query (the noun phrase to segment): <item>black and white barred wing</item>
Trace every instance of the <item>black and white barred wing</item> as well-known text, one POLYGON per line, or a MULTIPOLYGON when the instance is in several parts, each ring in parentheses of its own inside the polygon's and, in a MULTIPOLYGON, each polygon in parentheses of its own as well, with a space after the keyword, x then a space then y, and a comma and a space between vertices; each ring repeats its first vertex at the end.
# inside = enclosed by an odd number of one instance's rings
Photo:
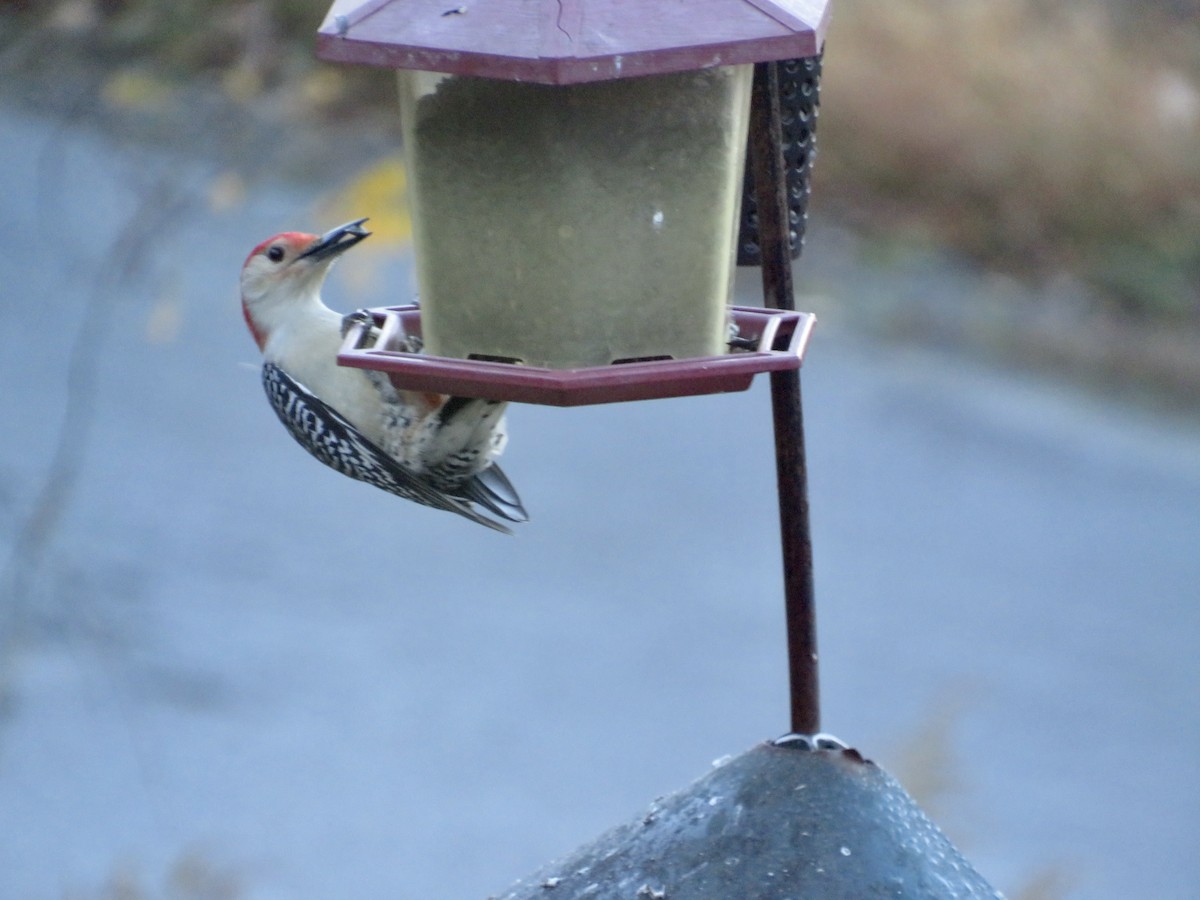
POLYGON ((405 469, 361 433, 339 413, 273 363, 265 363, 262 372, 263 384, 271 406, 294 439, 313 456, 326 465, 349 477, 368 483, 401 497, 428 506, 456 513, 491 528, 508 533, 508 529, 475 511, 467 503, 452 497, 405 469))

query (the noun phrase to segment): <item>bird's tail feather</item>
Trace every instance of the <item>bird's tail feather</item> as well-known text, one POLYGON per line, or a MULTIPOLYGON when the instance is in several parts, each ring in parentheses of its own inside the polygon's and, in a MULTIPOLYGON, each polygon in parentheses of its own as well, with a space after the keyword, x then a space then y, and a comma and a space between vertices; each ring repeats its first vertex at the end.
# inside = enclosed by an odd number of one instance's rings
POLYGON ((525 522, 529 520, 529 515, 524 507, 516 490, 507 477, 496 463, 464 482, 459 494, 462 499, 478 504, 490 512, 512 522, 525 522))

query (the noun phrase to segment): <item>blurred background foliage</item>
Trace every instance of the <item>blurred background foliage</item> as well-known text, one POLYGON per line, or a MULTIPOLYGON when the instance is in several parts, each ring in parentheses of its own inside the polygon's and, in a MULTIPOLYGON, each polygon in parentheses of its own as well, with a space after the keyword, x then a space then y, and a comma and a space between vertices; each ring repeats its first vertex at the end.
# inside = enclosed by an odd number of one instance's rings
MULTIPOLYGON (((1035 284, 1067 273, 1088 287, 1089 302, 1106 315, 1171 328, 1200 326, 1200 0, 893 0, 889 3, 835 0, 828 42, 815 185, 821 211, 880 241, 890 253, 927 247, 948 248, 976 264, 1035 284)), ((313 35, 328 8, 327 0, 0 0, 3 49, 37 44, 39 59, 82 52, 110 69, 100 99, 124 110, 161 105, 181 86, 205 81, 239 104, 268 107, 273 115, 324 121, 373 115, 394 129, 393 81, 387 72, 324 65, 312 56, 313 35)))
POLYGON ((1194 2, 1082 2, 1078 0, 902 0, 884 4, 846 0, 835 4, 820 134, 822 196, 862 228, 909 234, 954 247, 991 266, 1043 278, 1064 267, 1080 275, 1117 309, 1139 315, 1200 321, 1200 4, 1194 2))

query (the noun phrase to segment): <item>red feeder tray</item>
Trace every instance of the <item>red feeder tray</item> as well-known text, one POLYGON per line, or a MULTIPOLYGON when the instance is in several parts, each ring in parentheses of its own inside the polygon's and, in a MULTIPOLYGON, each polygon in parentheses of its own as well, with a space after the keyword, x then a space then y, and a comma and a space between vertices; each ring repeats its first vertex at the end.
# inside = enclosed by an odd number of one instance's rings
POLYGON ((564 407, 748 390, 755 373, 799 369, 815 319, 813 314, 751 307, 734 307, 731 311, 746 349, 733 350, 725 355, 679 359, 666 358, 630 361, 576 369, 556 369, 527 366, 517 362, 439 357, 393 349, 402 345, 406 336, 421 336, 419 306, 411 305, 370 310, 378 333, 359 323, 348 330, 338 361, 340 365, 387 372, 397 389, 564 407))

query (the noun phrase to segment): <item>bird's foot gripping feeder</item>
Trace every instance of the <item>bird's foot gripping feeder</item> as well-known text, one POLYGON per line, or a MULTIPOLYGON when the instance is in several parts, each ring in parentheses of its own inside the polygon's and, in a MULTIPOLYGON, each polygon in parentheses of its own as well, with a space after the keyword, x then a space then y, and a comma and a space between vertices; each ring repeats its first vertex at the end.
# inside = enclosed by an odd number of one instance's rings
POLYGON ((350 323, 338 360, 341 365, 387 372, 397 389, 565 407, 590 404, 686 396, 747 390, 756 373, 799 369, 816 318, 809 313, 734 306, 731 312, 738 338, 726 354, 684 359, 658 358, 617 361, 607 365, 562 369, 521 365, 519 360, 465 359, 435 356, 409 350, 412 338, 422 336, 420 307, 414 305, 370 310, 371 322, 359 319, 350 323))

